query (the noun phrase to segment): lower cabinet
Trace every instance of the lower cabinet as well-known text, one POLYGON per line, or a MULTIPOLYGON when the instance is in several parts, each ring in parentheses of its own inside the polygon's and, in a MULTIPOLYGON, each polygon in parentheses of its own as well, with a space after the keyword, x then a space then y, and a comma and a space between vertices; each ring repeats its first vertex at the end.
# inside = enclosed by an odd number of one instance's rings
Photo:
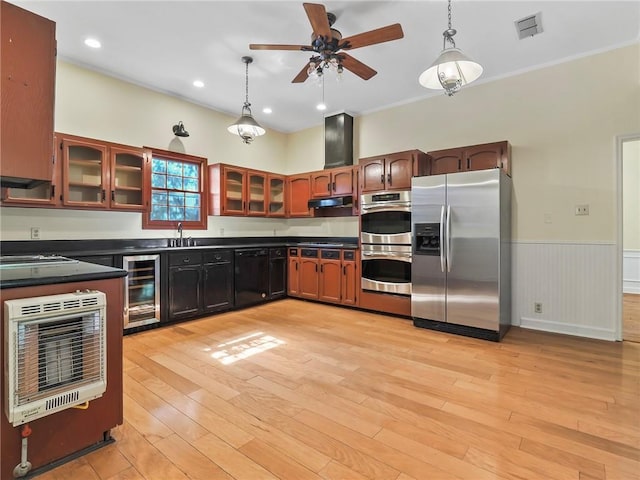
POLYGON ((353 250, 306 248, 297 248, 291 247, 289 251, 288 266, 288 296, 318 300, 323 302, 354 306, 358 305, 357 293, 359 289, 359 276, 357 272, 357 251, 353 250))
POLYGON ((285 297, 287 293, 287 250, 283 247, 269 248, 269 299, 273 299, 285 297))
POLYGON ((233 306, 233 253, 229 250, 205 252, 178 252, 169 254, 169 269, 168 292, 169 307, 168 312, 169 320, 177 320, 196 316, 229 308, 233 306))

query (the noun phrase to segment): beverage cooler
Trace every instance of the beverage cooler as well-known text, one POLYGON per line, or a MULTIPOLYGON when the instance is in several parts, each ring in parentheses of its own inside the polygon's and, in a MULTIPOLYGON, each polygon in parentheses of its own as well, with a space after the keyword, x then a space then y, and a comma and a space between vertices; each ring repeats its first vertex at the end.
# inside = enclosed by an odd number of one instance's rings
POLYGON ((124 329, 132 328, 152 324, 160 321, 160 254, 146 255, 123 256, 123 269, 128 272, 125 288, 124 329))

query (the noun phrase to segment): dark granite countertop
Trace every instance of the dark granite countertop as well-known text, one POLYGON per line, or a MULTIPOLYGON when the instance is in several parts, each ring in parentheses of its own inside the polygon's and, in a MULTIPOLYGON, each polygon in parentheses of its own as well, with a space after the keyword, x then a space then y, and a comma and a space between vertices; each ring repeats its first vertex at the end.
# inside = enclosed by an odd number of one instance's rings
POLYGON ((113 268, 79 261, 59 264, 40 265, 36 266, 30 265, 16 267, 0 268, 0 289, 53 284, 79 282, 95 280, 124 277, 127 275, 127 271, 117 268, 113 268))

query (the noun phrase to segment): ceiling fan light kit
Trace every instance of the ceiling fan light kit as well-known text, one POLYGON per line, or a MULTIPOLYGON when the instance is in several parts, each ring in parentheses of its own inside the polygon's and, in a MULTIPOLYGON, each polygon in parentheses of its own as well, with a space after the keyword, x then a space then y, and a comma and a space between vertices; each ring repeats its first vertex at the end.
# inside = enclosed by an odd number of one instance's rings
POLYGON ((240 118, 233 124, 229 126, 227 130, 231 133, 239 136, 245 144, 250 144, 255 137, 263 135, 266 133, 265 129, 253 118, 251 110, 251 105, 248 98, 248 65, 253 61, 252 57, 245 56, 241 58, 245 66, 245 101, 243 105, 240 118))
POLYGON ((443 50, 431 66, 420 75, 418 81, 423 87, 433 89, 443 89, 448 96, 451 96, 458 91, 465 85, 474 81, 481 76, 483 70, 482 66, 465 55, 460 49, 456 48, 453 36, 458 32, 451 27, 451 0, 448 0, 448 29, 443 32, 443 50))

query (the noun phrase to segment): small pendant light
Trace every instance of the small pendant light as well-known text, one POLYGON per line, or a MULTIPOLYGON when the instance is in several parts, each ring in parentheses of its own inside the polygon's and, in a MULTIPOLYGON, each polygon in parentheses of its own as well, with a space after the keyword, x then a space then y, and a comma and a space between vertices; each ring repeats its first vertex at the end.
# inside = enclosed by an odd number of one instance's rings
POLYGON ((244 143, 249 144, 253 141, 254 138, 266 134, 265 129, 258 124, 253 117, 251 111, 250 105, 248 98, 248 65, 253 61, 252 57, 247 56, 243 56, 242 60, 246 67, 245 70, 245 101, 243 105, 240 118, 233 124, 228 127, 228 131, 233 134, 240 136, 244 143))
POLYGON ((423 87, 433 89, 443 89, 448 96, 452 96, 456 92, 460 90, 462 86, 472 82, 481 76, 483 70, 482 66, 463 54, 460 49, 456 48, 453 36, 458 32, 451 25, 451 0, 448 0, 448 29, 443 32, 443 50, 433 64, 419 76, 419 82, 423 87), (447 49, 447 41, 452 45, 447 49))

